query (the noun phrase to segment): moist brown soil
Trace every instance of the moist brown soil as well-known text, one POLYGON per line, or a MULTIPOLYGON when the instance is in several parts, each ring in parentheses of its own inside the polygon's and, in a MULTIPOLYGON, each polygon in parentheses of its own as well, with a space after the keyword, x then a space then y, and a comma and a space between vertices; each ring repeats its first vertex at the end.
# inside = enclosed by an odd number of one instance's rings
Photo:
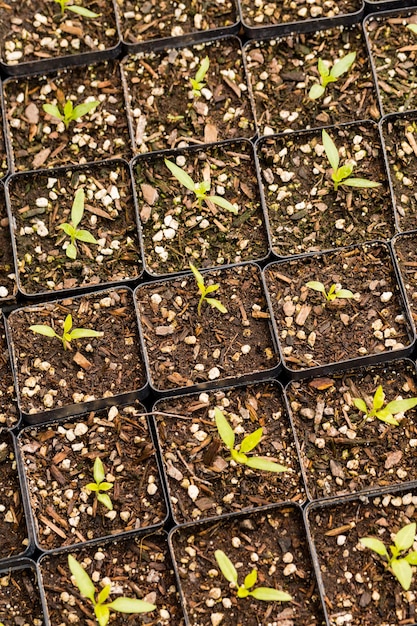
POLYGON ((385 395, 384 405, 396 399, 413 397, 417 396, 416 366, 410 361, 399 361, 395 363, 321 378, 292 382, 286 389, 293 424, 298 441, 305 480, 311 499, 333 496, 417 480, 416 455, 417 437, 416 418, 416 408, 398 416, 399 426, 388 425, 376 418, 368 418, 356 409, 353 402, 355 398, 363 398, 371 409, 376 388, 381 384, 385 395))
POLYGON ((417 521, 417 497, 414 492, 403 492, 368 498, 358 498, 342 503, 314 506, 308 509, 308 520, 322 578, 324 584, 325 600, 331 626, 347 622, 353 626, 399 626, 417 623, 415 599, 416 587, 415 575, 409 591, 403 591, 401 585, 385 567, 381 557, 359 544, 359 539, 365 537, 375 537, 384 542, 387 547, 393 543, 392 536, 408 523, 417 521), (344 615, 351 615, 346 619, 342 620, 344 615))
POLYGON ((417 260, 416 256, 417 234, 410 233, 398 236, 394 240, 393 245, 396 259, 398 264, 405 289, 407 300, 414 326, 415 328, 417 324, 416 298, 417 300, 417 260))
POLYGON ((268 254, 268 241, 264 216, 261 206, 257 174, 252 145, 246 141, 238 141, 223 146, 185 150, 172 155, 140 157, 133 166, 139 202, 146 262, 148 271, 159 275, 189 269, 189 260, 203 268, 265 258, 268 254), (164 162, 164 157, 176 163, 191 176, 194 182, 209 181, 211 185, 208 195, 219 195, 238 207, 238 215, 211 203, 204 202, 199 206, 194 193, 186 190, 170 173, 164 162))
POLYGON ((276 25, 302 21, 317 18, 332 18, 344 14, 353 13, 359 11, 363 4, 358 0, 345 0, 337 1, 333 0, 323 3, 319 1, 307 2, 304 0, 298 0, 294 2, 290 0, 284 0, 280 2, 276 0, 257 2, 250 0, 241 0, 242 13, 242 17, 245 24, 253 28, 271 25, 276 25))
POLYGON ((177 565, 187 613, 190 623, 202 626, 210 626, 214 623, 226 623, 232 626, 252 626, 278 624, 286 624, 294 626, 322 626, 324 621, 309 552, 306 546, 305 532, 300 508, 288 505, 270 508, 247 516, 241 515, 195 526, 178 527, 171 536, 171 540, 177 565), (214 554, 215 550, 222 550, 237 567, 239 584, 243 584, 244 577, 256 568, 258 572, 257 586, 264 586, 285 591, 293 597, 293 602, 263 602, 250 597, 239 599, 219 570, 214 554), (216 620, 222 615, 222 622, 216 620))
POLYGON ((378 120, 380 115, 377 103, 377 96, 362 28, 358 25, 350 27, 341 27, 309 34, 296 34, 277 40, 271 40, 249 43, 244 49, 249 78, 254 98, 257 124, 260 134, 268 134, 290 130, 301 130, 357 120, 370 119, 378 120), (320 78, 317 68, 319 58, 331 65, 350 52, 356 52, 356 59, 350 70, 335 82, 328 85, 323 97, 316 100, 309 99, 308 94, 312 85, 319 83, 320 78))
POLYGON ((299 465, 291 427, 283 402, 280 385, 271 382, 173 398, 158 402, 154 409, 170 415, 156 415, 158 433, 169 487, 171 504, 177 521, 181 523, 288 500, 301 502, 304 498, 299 465), (236 444, 240 443, 244 436, 262 426, 263 432, 262 442, 251 452, 256 456, 267 457, 289 469, 283 473, 277 473, 252 470, 240 464, 230 463, 230 454, 220 439, 214 420, 214 409, 215 405, 223 412, 236 433, 236 444), (188 490, 189 484, 196 486, 199 492, 196 498, 190 497, 188 490))
POLYGON ((17 286, 15 278, 13 256, 8 217, 5 202, 4 192, 1 188, 0 193, 0 303, 6 303, 16 295, 17 290, 17 286))
POLYGON ((410 113, 405 117, 404 115, 386 118, 382 125, 382 132, 385 144, 393 189, 394 202, 398 220, 399 230, 405 231, 414 229, 416 225, 417 209, 417 195, 414 190, 414 183, 417 173, 415 162, 417 155, 417 116, 410 113))
MULTIPOLYGON (((12 435, 8 433, 0 433, 0 517, 1 559, 20 556, 27 550, 29 542, 18 474, 17 469, 17 463, 14 451, 12 435)), ((1 613, 1 600, 0 602, 0 615, 1 613)))
POLYGON ((378 355, 403 349, 412 343, 408 319, 387 247, 378 244, 365 246, 269 265, 265 271, 267 288, 269 292, 281 347, 285 364, 292 370, 298 371, 372 355, 378 355), (350 299, 337 299, 327 303, 322 294, 305 286, 308 281, 320 281, 328 292, 333 283, 351 291, 355 296, 350 299))
POLYGON ((3 114, 4 113, 0 112, 0 179, 5 177, 8 173, 9 166, 4 133, 3 114))
POLYGON ((417 36, 407 28, 407 24, 417 24, 417 12, 403 11, 391 16, 374 16, 365 21, 365 27, 368 37, 372 58, 375 65, 381 105, 383 114, 401 112, 415 109, 417 105, 417 72, 416 68, 417 52, 417 36))
POLYGON ((135 149, 141 153, 194 144, 207 143, 241 137, 251 138, 256 134, 239 39, 231 37, 187 48, 167 50, 159 53, 141 53, 127 57, 122 66, 126 79, 135 149), (209 68, 204 80, 206 91, 197 99, 192 96, 190 79, 195 77, 202 61, 207 55, 209 59, 209 68))
POLYGON ((26 295, 91 286, 134 279, 140 277, 141 267, 139 238, 134 207, 132 184, 127 163, 114 161, 99 166, 80 169, 62 169, 46 174, 35 173, 19 175, 11 178, 8 187, 10 205, 13 216, 13 230, 17 252, 20 289, 26 295), (77 257, 74 261, 67 257, 64 248, 70 240, 58 226, 71 221, 71 210, 75 193, 78 188, 83 188, 85 195, 85 214, 78 228, 86 229, 99 241, 99 245, 77 242, 77 257))
POLYGON ((67 10, 62 17, 59 5, 49 0, 9 0, 2 8, 0 16, 0 33, 1 61, 9 67, 28 62, 39 61, 88 52, 96 52, 108 50, 116 46, 119 42, 113 3, 108 1, 100 0, 94 0, 84 3, 74 0, 71 4, 83 5, 90 10, 100 15, 97 19, 85 18, 67 10))
POLYGON ((108 410, 93 412, 74 421, 56 424, 48 428, 25 429, 19 437, 19 445, 23 458, 38 544, 44 551, 110 535, 115 535, 162 523, 167 514, 153 446, 145 417, 138 414, 146 412, 140 404, 119 407, 113 406, 108 410), (93 469, 95 458, 100 458, 105 468, 106 480, 114 485, 107 493, 112 501, 112 512, 96 500, 94 493, 85 488, 87 484, 94 483, 93 469))
POLYGON ((94 65, 68 69, 48 75, 8 80, 4 85, 5 104, 7 111, 7 128, 12 150, 12 166, 15 171, 22 171, 64 165, 77 165, 88 162, 119 157, 131 159, 131 144, 125 107, 119 65, 115 62, 105 62, 94 65), (47 103, 62 107, 68 99, 72 100, 74 107, 85 102, 87 99, 101 102, 96 108, 78 120, 70 123, 67 130, 62 122, 44 112, 42 106, 47 103))
POLYGON ((17 568, 4 571, 0 571, 0 619, 6 624, 41 626, 44 622, 35 569, 27 565, 25 567, 17 568))
POLYGON ((335 191, 331 175, 332 171, 322 144, 321 131, 286 135, 276 138, 265 138, 257 147, 261 170, 264 194, 268 213, 273 251, 280 256, 285 256, 346 246, 377 239, 389 240, 395 234, 395 222, 380 136, 376 125, 371 122, 346 126, 342 128, 329 130, 329 134, 339 149, 341 166, 347 162, 354 164, 352 176, 380 183, 379 187, 366 189, 341 186, 335 191))
POLYGON ((145 1, 117 0, 117 4, 121 26, 122 40, 128 44, 135 44, 163 38, 178 37, 186 34, 199 33, 203 31, 231 26, 238 21, 236 8, 234 0, 205 0, 185 0, 179 4, 171 0, 151 0, 145 1))
MULTIPOLYGON (((142 599, 156 605, 155 611, 138 616, 111 612, 110 623, 119 626, 142 624, 149 626, 184 626, 183 612, 180 605, 174 574, 166 540, 164 534, 150 534, 142 535, 127 540, 87 547, 70 553, 83 565, 95 584, 97 591, 101 590, 103 579, 108 578, 112 585, 110 601, 120 596, 142 599)), ((68 626, 76 622, 91 625, 96 624, 92 604, 81 596, 78 589, 72 581, 68 565, 68 552, 43 557, 40 564, 42 578, 46 593, 46 600, 51 624, 61 624, 68 626)))
POLYGON ((271 334, 268 311, 258 266, 248 265, 204 273, 205 285, 220 284, 219 290, 208 295, 220 301, 228 309, 225 314, 205 303, 201 308, 201 315, 198 314, 199 291, 194 276, 187 276, 140 286, 135 293, 138 307, 148 364, 148 374, 152 385, 159 391, 184 388, 200 383, 218 386, 224 381, 246 375, 255 375, 260 372, 266 372, 278 366, 278 359, 271 334))
POLYGON ((107 398, 117 395, 137 391, 144 387, 146 378, 140 353, 137 323, 130 290, 116 289, 85 296, 18 309, 9 316, 8 321, 13 347, 13 356, 20 408, 24 413, 35 414, 77 403, 107 398), (45 324, 53 327, 60 336, 64 320, 68 314, 72 314, 73 328, 87 328, 105 333, 102 337, 73 340, 70 350, 64 350, 61 340, 33 333, 28 329, 32 325, 45 324))
POLYGON ((19 418, 12 371, 4 326, 3 317, 0 321, 0 428, 12 428, 17 425, 19 418))

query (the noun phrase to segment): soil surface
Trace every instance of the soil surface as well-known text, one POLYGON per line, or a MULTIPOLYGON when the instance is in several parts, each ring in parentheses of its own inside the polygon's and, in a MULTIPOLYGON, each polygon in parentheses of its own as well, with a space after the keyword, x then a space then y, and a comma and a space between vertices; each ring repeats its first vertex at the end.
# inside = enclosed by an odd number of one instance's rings
POLYGON ((362 7, 362 3, 358 0, 342 0, 340 1, 330 0, 323 3, 319 1, 315 0, 308 2, 304 0, 298 0, 295 2, 290 0, 276 1, 263 0, 256 2, 249 0, 240 0, 243 20, 246 25, 253 28, 271 25, 276 25, 320 18, 332 18, 340 15, 352 13, 359 11, 362 7))
POLYGON ((28 567, 5 571, 0 572, 0 619, 6 624, 41 626, 44 624, 43 615, 36 576, 34 568, 28 567))
POLYGON ((400 270, 407 297, 408 305, 410 309, 414 327, 416 327, 417 323, 416 298, 417 300, 417 261, 416 254, 417 236, 414 234, 405 234, 395 238, 393 245, 395 254, 400 270))
POLYGON ((15 296, 17 291, 17 286, 15 278, 12 246, 9 225, 9 220, 7 214, 3 189, 0 189, 0 304, 7 302, 15 296))

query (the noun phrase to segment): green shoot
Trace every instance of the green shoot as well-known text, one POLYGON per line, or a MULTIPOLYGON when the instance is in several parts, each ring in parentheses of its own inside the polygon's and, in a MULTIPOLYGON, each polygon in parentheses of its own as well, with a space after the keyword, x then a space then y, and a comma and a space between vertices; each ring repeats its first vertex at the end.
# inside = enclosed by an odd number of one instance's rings
POLYGON ((251 434, 247 435, 237 447, 235 447, 235 435, 233 430, 224 415, 224 413, 215 407, 215 417, 216 425, 219 435, 223 442, 229 450, 231 455, 231 459, 235 462, 253 469, 274 472, 283 472, 288 471, 288 468, 279 464, 264 458, 253 456, 248 458, 247 453, 251 452, 259 443, 262 437, 263 429, 259 428, 251 434))
POLYGON ((329 135, 324 129, 322 135, 323 146, 332 170, 331 176, 334 186, 335 192, 340 184, 352 187, 361 188, 374 188, 380 186, 380 183, 374 182, 366 179, 358 178, 350 178, 354 165, 351 163, 346 163, 340 167, 339 166, 340 161, 338 149, 329 135))
POLYGON ((250 596, 258 600, 270 602, 276 601, 279 602, 287 602, 292 600, 292 596, 288 593, 267 587, 259 587, 252 589, 257 581, 258 573, 255 568, 246 576, 242 585, 238 585, 238 576, 236 568, 227 556, 222 550, 215 550, 215 558, 220 569, 225 579, 237 589, 237 598, 244 598, 250 596))
POLYGON ((408 23, 407 27, 410 31, 417 35, 417 24, 413 23, 409 24, 408 23))
POLYGON ((70 348, 70 342, 75 339, 94 337, 102 337, 104 333, 90 329, 80 328, 72 329, 72 317, 69 313, 64 320, 63 329, 63 334, 61 335, 57 334, 53 328, 47 325, 33 325, 29 327, 32 332, 52 338, 57 338, 62 341, 64 349, 70 348))
POLYGON ((61 11, 61 15, 64 15, 65 10, 71 11, 83 17, 90 18, 95 18, 99 17, 99 14, 93 12, 81 6, 69 4, 70 0, 53 0, 60 5, 61 11))
POLYGON ((181 184, 194 193, 198 202, 198 206, 201 206, 203 201, 208 202, 208 201, 234 214, 238 214, 238 209, 232 204, 221 196, 211 195, 207 195, 211 186, 208 181, 203 181, 199 183, 195 183, 187 173, 174 163, 165 158, 165 163, 166 165, 173 175, 181 184))
POLYGON ((67 130, 70 124, 70 123, 77 120, 97 107, 101 103, 98 101, 85 102, 74 107, 71 100, 67 100, 61 109, 60 105, 44 104, 42 108, 49 115, 63 122, 67 130))
POLYGON ((318 61, 318 70, 320 77, 320 84, 317 83, 312 86, 309 92, 308 97, 313 100, 322 97, 325 92, 326 88, 329 83, 336 82, 338 78, 349 70, 353 64, 356 57, 356 52, 352 52, 337 60, 330 70, 320 57, 318 61))
POLYGON ((201 91, 206 84, 203 82, 209 68, 210 61, 207 55, 202 61, 196 73, 194 78, 189 78, 192 89, 193 97, 198 99, 201 95, 201 91))
POLYGON ((147 613, 155 610, 157 606, 142 600, 125 597, 118 597, 111 602, 105 604, 110 594, 111 588, 110 584, 105 585, 96 596, 96 590, 94 584, 86 571, 72 555, 68 555, 68 564, 69 568, 81 595, 91 601, 94 608, 94 613, 99 626, 106 626, 110 618, 110 611, 113 611, 128 614, 136 614, 147 613))
POLYGON ((401 554, 411 548, 414 542, 416 533, 416 522, 407 525, 400 529, 394 537, 394 545, 389 546, 391 557, 383 542, 378 539, 371 537, 360 538, 360 543, 382 557, 386 561, 385 566, 397 579, 405 591, 409 590, 413 576, 412 565, 417 565, 417 551, 410 552, 404 556, 401 554))
POLYGON ((369 409, 366 403, 363 399, 357 398, 353 399, 354 405, 357 409, 365 414, 367 418, 377 418, 383 422, 391 425, 398 426, 399 422, 393 417, 395 414, 402 413, 416 406, 417 404, 417 397, 391 401, 384 407, 385 396, 382 385, 379 385, 373 397, 371 410, 369 409))
POLYGON ((98 243, 91 233, 86 230, 78 230, 77 227, 83 218, 85 197, 83 189, 79 187, 75 194, 71 212, 71 219, 70 223, 64 223, 59 225, 58 228, 64 231, 66 235, 70 237, 70 242, 66 249, 66 256, 73 260, 76 259, 77 253, 76 241, 81 241, 87 243, 94 244, 98 243))
POLYGON ((340 288, 340 285, 332 284, 328 292, 327 293, 324 284, 318 281, 310 281, 305 285, 308 287, 323 294, 326 300, 326 301, 330 302, 336 299, 349 299, 354 297, 354 294, 349 290, 340 288))
POLYGON ((96 457, 93 468, 93 477, 95 482, 87 484, 86 488, 93 492, 95 492, 97 501, 103 504, 108 510, 113 510, 113 505, 109 495, 105 493, 100 493, 103 491, 107 491, 113 488, 112 483, 107 482, 103 479, 105 479, 105 475, 103 463, 99 457, 96 457))
POLYGON ((190 267, 192 271, 201 295, 198 305, 197 310, 198 315, 201 315, 201 308, 204 301, 208 303, 212 307, 218 309, 222 313, 227 313, 227 310, 219 300, 212 298, 208 298, 207 295, 214 292, 218 290, 220 286, 219 284, 211 285, 206 287, 204 282, 204 278, 194 265, 190 261, 190 267))

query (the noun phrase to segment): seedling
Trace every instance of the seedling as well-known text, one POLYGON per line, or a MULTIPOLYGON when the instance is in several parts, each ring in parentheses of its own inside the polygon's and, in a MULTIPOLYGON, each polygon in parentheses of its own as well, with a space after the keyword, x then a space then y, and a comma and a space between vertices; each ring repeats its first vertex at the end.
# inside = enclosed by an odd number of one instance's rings
POLYGON ((247 453, 251 452, 259 443, 262 437, 263 429, 259 428, 252 433, 244 437, 240 445, 235 447, 235 434, 229 423, 225 417, 223 412, 215 407, 215 420, 217 429, 220 437, 229 450, 231 455, 231 459, 240 464, 255 469, 273 472, 281 472, 288 471, 288 468, 272 461, 257 456, 248 457, 247 453))
POLYGON ((43 105, 43 110, 48 114, 64 123, 66 129, 68 129, 70 123, 77 120, 94 109, 100 104, 99 101, 91 101, 82 103, 74 107, 71 100, 66 100, 65 105, 53 105, 48 103, 43 105))
POLYGON ((340 167, 339 166, 340 161, 338 149, 333 141, 327 132, 323 129, 322 134, 322 139, 325 152, 332 169, 331 177, 334 185, 335 192, 341 184, 352 187, 361 188, 374 188, 380 186, 380 183, 360 178, 350 178, 354 165, 351 163, 346 163, 340 167))
POLYGON ((136 614, 147 613, 155 610, 157 606, 142 600, 125 597, 117 597, 114 601, 104 604, 109 597, 111 589, 111 584, 106 584, 96 596, 96 589, 89 575, 80 563, 71 555, 68 555, 68 563, 71 573, 82 596, 90 600, 94 608, 94 613, 99 626, 106 626, 110 618, 110 611, 113 611, 128 614, 136 614))
POLYGON ((77 253, 76 241, 93 244, 98 244, 97 241, 89 231, 83 229, 79 230, 77 228, 83 217, 84 213, 84 207, 85 197, 83 188, 78 188, 75 195, 71 211, 71 219, 70 223, 64 223, 59 225, 58 228, 64 231, 70 238, 70 242, 66 248, 66 256, 73 260, 76 259, 77 253))
POLYGON ((404 557, 403 553, 411 548, 414 542, 416 533, 416 522, 407 525, 400 529, 394 537, 394 545, 389 546, 391 557, 383 541, 372 537, 366 537, 359 540, 361 544, 379 555, 386 561, 385 566, 397 579, 405 591, 409 590, 411 584, 413 573, 411 565, 417 565, 417 551, 408 552, 404 557))
POLYGON ((113 510, 113 505, 111 499, 107 493, 100 493, 103 491, 107 491, 113 488, 112 483, 106 482, 105 479, 105 475, 103 463, 99 457, 96 457, 93 468, 93 477, 95 482, 87 484, 86 488, 93 492, 95 492, 97 501, 103 504, 108 510, 113 510))
POLYGON ((244 598, 250 596, 258 600, 269 601, 287 602, 292 600, 292 596, 288 593, 267 587, 259 587, 252 589, 257 581, 258 573, 255 568, 246 576, 242 585, 238 585, 238 576, 236 568, 226 554, 221 550, 215 550, 215 557, 218 565, 225 579, 237 589, 237 598, 244 598))
POLYGON ((221 196, 211 195, 207 195, 210 188, 210 183, 207 181, 203 181, 199 183, 195 183, 189 175, 182 169, 174 163, 165 158, 165 163, 168 168, 176 179, 184 186, 195 194, 199 206, 201 206, 203 201, 212 203, 234 214, 238 214, 238 209, 232 204, 221 196))
POLYGON ((408 24, 407 27, 410 31, 417 35, 417 24, 411 23, 412 24, 408 24))
POLYGON ((104 333, 90 329, 82 328, 72 328, 72 317, 69 313, 64 320, 63 331, 62 335, 57 334, 53 328, 47 325, 33 325, 28 328, 33 332, 52 338, 57 338, 62 341, 64 349, 70 348, 70 342, 75 339, 95 337, 102 337, 104 333))
POLYGON ((338 78, 349 70, 355 61, 356 56, 356 52, 353 52, 346 55, 334 63, 330 70, 321 58, 319 58, 317 67, 320 77, 320 84, 314 84, 309 91, 308 97, 313 100, 322 97, 325 92, 326 88, 329 83, 336 82, 338 78))
POLYGON ((322 282, 316 281, 310 281, 305 285, 308 287, 323 294, 326 300, 326 301, 330 302, 336 299, 349 299, 354 297, 354 294, 349 290, 340 288, 340 285, 332 284, 327 293, 325 287, 322 282))
POLYGON ((218 290, 220 286, 219 284, 205 286, 204 279, 202 275, 192 263, 190 263, 190 267, 196 280, 197 284, 200 294, 200 299, 198 304, 197 311, 198 315, 201 315, 201 309, 203 302, 207 302, 210 306, 217 309, 222 313, 227 313, 227 309, 219 300, 212 298, 208 298, 207 295, 214 292, 218 290))
POLYGON ((60 5, 61 11, 61 15, 64 15, 65 10, 71 11, 83 17, 90 18, 94 18, 99 17, 99 14, 87 9, 82 6, 72 5, 74 4, 69 4, 70 0, 53 0, 60 5))
POLYGON ((399 400, 395 400, 390 402, 384 407, 385 396, 382 385, 379 385, 373 397, 371 410, 369 409, 366 403, 363 399, 357 398, 353 399, 354 404, 357 409, 365 414, 367 418, 371 418, 375 417, 385 423, 397 426, 400 424, 393 416, 398 413, 402 413, 416 406, 417 404, 417 397, 399 400))
POLYGON ((201 95, 201 91, 206 84, 203 82, 209 68, 210 61, 207 55, 202 61, 196 73, 194 78, 189 78, 192 89, 192 93, 194 98, 199 98, 201 95))

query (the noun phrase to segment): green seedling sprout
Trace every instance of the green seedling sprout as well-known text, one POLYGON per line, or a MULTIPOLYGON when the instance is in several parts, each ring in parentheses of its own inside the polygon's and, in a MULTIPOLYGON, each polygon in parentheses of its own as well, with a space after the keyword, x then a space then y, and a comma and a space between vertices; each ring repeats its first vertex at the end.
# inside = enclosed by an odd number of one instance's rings
POLYGON ((205 286, 204 279, 201 274, 194 265, 190 261, 190 268, 192 271, 198 287, 200 294, 200 298, 197 309, 197 314, 201 316, 201 309, 203 302, 207 302, 210 306, 217 309, 222 313, 227 313, 227 309, 219 300, 212 298, 207 298, 208 294, 212 293, 218 290, 220 286, 219 284, 205 286))
POLYGON ((308 97, 313 100, 322 97, 325 92, 326 88, 329 83, 336 82, 338 78, 349 70, 355 61, 356 56, 356 52, 351 52, 335 62, 331 69, 327 66, 320 57, 318 61, 318 70, 320 77, 320 84, 314 84, 309 91, 308 97))
POLYGON ((74 107, 71 100, 66 100, 65 104, 61 107, 60 105, 44 104, 42 108, 48 114, 64 123, 67 130, 71 122, 76 121, 97 107, 101 103, 98 101, 93 101, 81 103, 81 104, 74 107))
POLYGON ((113 488, 112 483, 106 482, 105 479, 105 475, 103 463, 99 457, 96 457, 93 468, 93 477, 95 482, 87 484, 85 487, 96 494, 96 499, 108 509, 113 511, 113 505, 111 499, 107 493, 100 493, 103 491, 107 491, 113 488))
POLYGON ((414 542, 416 533, 416 523, 410 523, 400 529, 394 537, 394 545, 389 546, 391 557, 383 542, 381 540, 371 537, 360 538, 360 543, 382 557, 385 562, 385 566, 397 579, 405 591, 409 590, 411 584, 413 573, 411 565, 417 565, 417 551, 410 552, 404 556, 402 554, 411 548, 414 542))
POLYGON ((89 575, 80 563, 71 555, 68 555, 68 561, 69 569, 82 596, 90 600, 94 608, 94 613, 99 626, 106 626, 110 618, 110 611, 113 611, 128 614, 136 614, 147 613, 155 610, 157 606, 142 600, 125 597, 118 597, 111 602, 105 604, 110 594, 111 588, 110 584, 105 585, 96 596, 96 589, 89 575))
POLYGON ((330 302, 336 299, 349 299, 354 297, 354 294, 349 290, 340 288, 337 284, 332 284, 327 293, 325 287, 322 282, 316 281, 310 281, 306 283, 307 288, 308 287, 323 294, 326 301, 330 302))
POLYGON ((61 15, 64 15, 65 10, 71 11, 83 17, 90 18, 94 18, 99 17, 99 14, 87 9, 82 6, 72 5, 74 4, 69 4, 70 0, 53 0, 60 6, 61 10, 61 15))
POLYGON ((411 23, 412 24, 408 24, 407 27, 410 31, 417 35, 417 24, 411 23))
POLYGON ((203 82, 209 68, 210 62, 208 57, 206 56, 202 61, 196 73, 194 78, 189 78, 192 89, 193 97, 198 99, 201 95, 201 91, 206 83, 203 82))
POLYGON ((72 317, 69 313, 64 320, 63 331, 62 335, 57 334, 53 328, 47 325, 33 325, 29 327, 32 332, 52 338, 57 338, 61 340, 63 344, 64 350, 70 347, 70 342, 75 339, 101 337, 105 334, 91 329, 79 328, 72 329, 72 317))
POLYGON ((274 472, 283 472, 288 471, 288 468, 279 464, 264 458, 254 456, 248 457, 247 453, 251 452, 260 442, 263 433, 263 429, 259 428, 252 433, 244 437, 240 445, 235 447, 235 434, 229 423, 224 415, 224 413, 215 407, 215 420, 217 429, 220 437, 230 452, 231 458, 235 462, 253 469, 274 472))
POLYGON ((352 187, 361 188, 374 188, 380 186, 380 183, 360 178, 350 178, 354 165, 351 163, 346 163, 340 167, 339 166, 340 161, 338 149, 337 147, 327 132, 323 129, 322 134, 322 140, 326 155, 332 169, 331 177, 334 185, 334 190, 336 191, 340 184, 352 187))
POLYGON ((221 550, 215 550, 215 558, 220 569, 225 579, 237 589, 237 598, 244 598, 250 596, 258 600, 270 602, 274 601, 283 602, 287 602, 292 600, 292 596, 285 592, 267 587, 259 587, 252 589, 257 581, 258 573, 255 568, 246 576, 242 585, 238 585, 238 576, 236 568, 226 554, 221 550))
POLYGON ((367 418, 377 418, 383 422, 391 425, 398 426, 399 422, 393 417, 395 414, 402 413, 416 406, 417 404, 417 398, 415 397, 406 399, 390 401, 385 407, 384 404, 385 396, 382 385, 379 385, 373 397, 371 410, 369 409, 364 399, 358 398, 353 399, 354 405, 357 409, 365 414, 367 418))
POLYGON ((210 183, 207 181, 203 181, 199 183, 195 183, 187 173, 173 162, 165 158, 165 164, 174 176, 181 184, 194 193, 198 202, 198 206, 201 206, 203 201, 210 201, 214 204, 234 214, 238 214, 238 209, 232 204, 221 196, 213 195, 207 195, 210 188, 210 183))
POLYGON ((64 231, 66 235, 70 237, 70 242, 66 249, 66 256, 73 260, 76 259, 77 253, 76 241, 80 241, 86 243, 95 244, 99 243, 89 231, 83 229, 79 230, 77 228, 83 217, 84 213, 84 209, 85 197, 83 188, 78 188, 75 195, 71 211, 71 219, 70 223, 64 223, 59 225, 58 228, 64 231))

